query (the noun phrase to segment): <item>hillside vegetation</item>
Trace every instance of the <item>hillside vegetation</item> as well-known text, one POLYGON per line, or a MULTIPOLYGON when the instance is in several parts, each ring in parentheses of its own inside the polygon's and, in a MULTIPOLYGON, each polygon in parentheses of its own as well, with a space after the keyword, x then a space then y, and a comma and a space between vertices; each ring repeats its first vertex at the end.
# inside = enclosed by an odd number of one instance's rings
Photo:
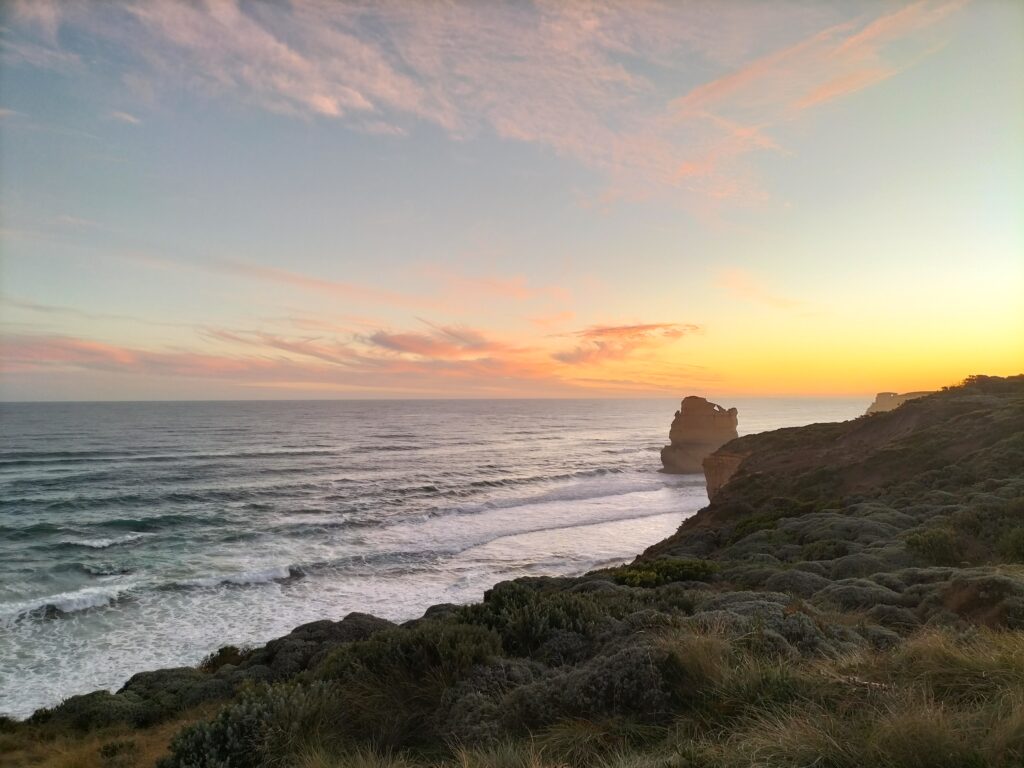
POLYGON ((628 565, 572 578, 532 578, 498 584, 475 606, 433 606, 421 619, 399 626, 362 614, 306 625, 258 650, 223 649, 200 666, 135 675, 120 692, 75 697, 22 723, 0 723, 0 763, 15 766, 148 766, 166 746, 161 768, 310 768, 456 766, 480 768, 797 766, 923 768, 1021 766, 1024 754, 1024 377, 975 379, 871 417, 741 437, 721 449, 746 456, 737 473, 708 507, 628 565))

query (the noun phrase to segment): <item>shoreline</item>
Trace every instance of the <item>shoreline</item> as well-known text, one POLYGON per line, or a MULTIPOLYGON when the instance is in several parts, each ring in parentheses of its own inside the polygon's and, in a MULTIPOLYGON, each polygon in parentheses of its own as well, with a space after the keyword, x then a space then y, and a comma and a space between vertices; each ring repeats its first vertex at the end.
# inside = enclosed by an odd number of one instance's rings
MULTIPOLYGON (((505 535, 473 547, 465 552, 493 545, 504 540, 544 536, 555 530, 576 535, 587 532, 594 541, 595 551, 600 549, 598 540, 603 532, 612 533, 611 529, 640 524, 651 525, 671 518, 670 525, 664 526, 667 534, 676 528, 682 520, 697 513, 698 507, 688 512, 665 512, 637 517, 572 524, 505 535)), ((589 571, 613 566, 634 559, 641 547, 637 547, 622 555, 595 559, 588 564, 563 572, 544 570, 544 564, 534 563, 519 569, 519 573, 508 573, 502 578, 481 575, 475 578, 473 586, 464 586, 463 591, 472 590, 456 605, 468 605, 480 600, 484 592, 500 581, 534 577, 571 578, 582 576, 589 571)), ((116 692, 136 673, 156 673, 186 667, 198 667, 207 656, 216 653, 222 644, 215 647, 197 651, 192 657, 193 661, 183 659, 180 665, 164 664, 143 669, 123 677, 118 685, 105 688, 90 688, 78 693, 73 693, 19 714, 12 711, 0 712, 0 716, 23 722, 29 719, 34 712, 59 706, 66 699, 105 690, 116 692)), ((285 637, 301 626, 322 621, 339 621, 328 614, 320 614, 296 623, 284 631, 254 642, 236 645, 247 650, 257 650, 285 637)), ((423 604, 404 615, 394 616, 381 615, 384 619, 397 625, 419 620, 437 606, 454 604, 442 601, 423 604)), ((75 620, 77 611, 63 616, 46 617, 45 621, 75 620)), ((290 576, 284 579, 273 579, 271 585, 298 579, 290 576)), ((88 610, 104 609, 110 604, 104 603, 88 610)), ((365 603, 354 611, 359 614, 367 609, 365 603)), ((258 588, 266 584, 262 582, 251 585, 258 588)), ((212 589, 216 587, 198 587, 202 589, 212 589)))
POLYGON ((522 765, 587 767, 689 765, 740 768, 766 760, 784 767, 806 764, 808 755, 831 764, 1009 768, 1024 759, 1024 708, 1018 698, 1024 675, 1024 485, 1018 458, 1024 448, 1024 376, 1007 379, 981 377, 877 415, 739 437, 720 449, 743 459, 709 504, 629 563, 573 576, 532 576, 494 584, 477 603, 432 605, 420 618, 398 624, 358 612, 338 621, 316 621, 251 651, 224 647, 200 666, 138 673, 117 693, 93 692, 4 727, 25 756, 45 752, 46 738, 66 739, 83 753, 119 742, 142 744, 165 756, 159 768, 264 768, 284 764, 388 768, 522 765), (167 721, 183 727, 168 744, 167 721))

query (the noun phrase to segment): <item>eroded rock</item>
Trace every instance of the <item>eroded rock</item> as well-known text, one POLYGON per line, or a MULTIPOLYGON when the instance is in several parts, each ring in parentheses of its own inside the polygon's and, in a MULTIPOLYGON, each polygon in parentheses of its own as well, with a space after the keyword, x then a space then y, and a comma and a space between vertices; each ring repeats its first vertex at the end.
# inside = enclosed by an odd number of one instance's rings
POLYGON ((667 472, 684 474, 701 472, 704 458, 738 435, 737 430, 738 413, 736 408, 726 409, 701 397, 689 396, 682 400, 680 409, 676 413, 670 429, 670 445, 662 448, 661 455, 664 468, 667 472))

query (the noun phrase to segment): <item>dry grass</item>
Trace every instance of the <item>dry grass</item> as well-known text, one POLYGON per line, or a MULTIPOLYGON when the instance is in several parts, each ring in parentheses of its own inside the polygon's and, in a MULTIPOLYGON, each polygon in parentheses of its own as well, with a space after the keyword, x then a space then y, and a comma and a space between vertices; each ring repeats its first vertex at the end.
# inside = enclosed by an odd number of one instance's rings
POLYGON ((993 761, 1000 760, 1009 765, 1024 765, 1024 690, 1003 698, 993 709, 993 715, 986 723, 982 723, 982 728, 985 735, 982 741, 984 751, 993 761))
POLYGON ((783 713, 766 713, 747 718, 722 741, 704 742, 701 747, 710 764, 725 767, 777 766, 779 768, 815 765, 824 768, 852 768, 862 766, 856 745, 863 743, 863 739, 856 736, 854 725, 848 718, 838 718, 832 713, 820 708, 805 708, 783 713))
MULTIPOLYGON (((1024 765, 1024 633, 977 629, 965 637, 953 631, 926 630, 909 637, 895 651, 861 651, 842 658, 784 662, 765 658, 714 631, 693 634, 671 631, 660 639, 668 657, 666 675, 678 694, 677 728, 637 724, 620 718, 563 720, 532 737, 485 747, 437 746, 428 751, 391 752, 332 740, 292 745, 285 760, 267 762, 268 768, 593 768, 668 768, 675 766, 860 768, 1012 768, 1024 765)), ((86 735, 60 734, 42 728, 20 727, 0 732, 0 766, 16 768, 152 768, 180 726, 211 713, 217 705, 212 705, 149 729, 111 728, 86 735)))
POLYGON ((545 755, 536 743, 531 740, 515 742, 507 742, 485 748, 471 749, 457 748, 452 760, 433 764, 432 768, 569 768, 568 764, 545 755))
POLYGON ((305 749, 300 756, 293 761, 289 761, 288 768, 413 768, 414 764, 402 755, 367 747, 357 748, 342 754, 317 746, 305 749))
POLYGON ((86 734, 66 733, 55 735, 43 729, 21 729, 8 733, 0 733, 0 765, 9 768, 151 768, 166 754, 172 739, 182 727, 209 715, 216 709, 217 705, 207 705, 184 713, 179 717, 148 728, 136 728, 120 726, 94 731, 86 734))
POLYGON ((962 702, 985 702, 1004 690, 1024 690, 1024 633, 981 629, 966 639, 959 639, 950 633, 936 630, 922 632, 910 638, 895 652, 884 659, 882 666, 891 678, 902 683, 922 686, 938 699, 962 702))

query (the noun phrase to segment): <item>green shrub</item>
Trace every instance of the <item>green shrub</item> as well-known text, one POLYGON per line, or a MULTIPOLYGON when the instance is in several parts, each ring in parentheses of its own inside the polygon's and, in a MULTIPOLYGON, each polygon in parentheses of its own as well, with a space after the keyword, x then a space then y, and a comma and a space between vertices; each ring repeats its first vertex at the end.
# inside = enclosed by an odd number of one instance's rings
POLYGON ((460 615, 463 621, 484 626, 499 633, 505 651, 511 655, 528 656, 557 635, 568 633, 589 636, 597 624, 606 618, 606 613, 592 595, 563 592, 551 593, 540 592, 517 582, 507 582, 499 585, 486 594, 484 603, 464 607, 460 615))
POLYGON ((775 529, 780 521, 789 518, 799 517, 812 513, 816 510, 842 506, 838 500, 819 498, 813 496, 810 500, 799 500, 787 497, 774 497, 762 503, 761 507, 766 508, 766 511, 745 515, 734 527, 728 539, 728 544, 733 544, 754 533, 763 530, 775 529))
POLYGON ((849 552, 849 544, 844 541, 833 539, 821 539, 823 540, 812 541, 802 546, 801 556, 806 560, 812 561, 827 560, 831 560, 846 556, 849 552))
POLYGON ((999 543, 999 551, 1001 555, 1011 562, 1024 562, 1024 526, 1018 526, 1005 533, 999 543))
POLYGON ((222 667, 230 664, 236 666, 245 658, 247 652, 233 645, 230 645, 222 647, 206 656, 198 666, 203 671, 211 673, 215 672, 222 667))
POLYGON ((382 679, 433 674, 450 683, 474 665, 482 663, 501 652, 498 635, 486 629, 462 623, 444 622, 427 622, 412 628, 399 628, 382 632, 367 640, 346 644, 333 651, 315 673, 320 679, 345 681, 369 672, 382 679))
POLYGON ((934 528, 910 534, 906 540, 907 549, 921 558, 929 564, 950 566, 960 564, 964 557, 962 540, 952 528, 934 528))
POLYGON ((336 707, 333 688, 322 684, 307 685, 281 684, 243 693, 235 702, 222 709, 212 720, 199 722, 184 729, 172 740, 169 756, 159 763, 159 768, 261 768, 268 762, 294 748, 295 744, 321 730, 324 720, 331 717, 336 707))
POLYGON ((664 667, 667 651, 649 640, 629 643, 596 657, 577 667, 548 676, 535 683, 514 688, 505 698, 507 726, 514 732, 535 731, 552 725, 561 720, 575 718, 604 718, 627 717, 638 722, 659 723, 670 710, 671 704, 664 667))
POLYGON ((86 731, 122 723, 140 724, 152 720, 150 712, 153 708, 133 698, 100 690, 86 694, 70 697, 51 709, 40 709, 31 716, 29 722, 86 731))
POLYGON ((345 714, 345 722, 338 727, 348 735, 373 740, 383 747, 403 747, 441 738, 439 719, 445 691, 456 684, 473 669, 499 655, 501 650, 500 637, 489 628, 454 622, 438 621, 423 623, 412 628, 386 630, 367 640, 341 646, 330 655, 316 672, 320 677, 338 683, 340 708, 345 714))
POLYGON ((617 583, 633 587, 653 588, 680 581, 708 581, 719 569, 717 564, 706 560, 694 559, 656 559, 658 560, 645 561, 611 571, 612 576, 617 583))
POLYGON ((129 740, 115 740, 102 744, 98 752, 105 768, 129 768, 136 763, 138 747, 135 741, 129 740))

